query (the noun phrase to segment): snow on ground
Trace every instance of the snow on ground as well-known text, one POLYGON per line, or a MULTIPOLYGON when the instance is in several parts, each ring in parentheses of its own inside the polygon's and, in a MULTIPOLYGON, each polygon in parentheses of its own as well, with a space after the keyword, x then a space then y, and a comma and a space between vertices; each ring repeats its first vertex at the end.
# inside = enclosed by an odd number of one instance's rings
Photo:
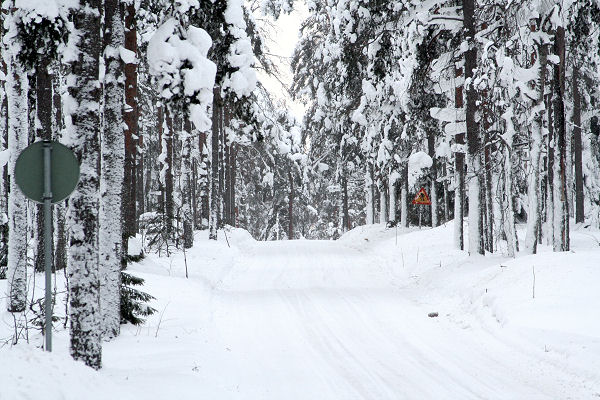
MULTIPOLYGON (((56 333, 55 353, 48 355, 33 347, 42 343, 39 335, 31 333, 30 344, 0 348, 0 400, 49 398, 53 399, 90 398, 97 394, 113 398, 167 399, 418 399, 600 399, 600 322, 597 317, 600 305, 600 233, 579 228, 572 232, 572 252, 556 254, 543 245, 539 255, 508 259, 499 254, 472 257, 452 248, 452 223, 435 229, 387 229, 381 225, 356 228, 337 241, 309 241, 255 242, 243 229, 220 232, 219 242, 208 242, 206 232, 197 232, 195 248, 167 256, 150 255, 128 271, 147 280, 143 290, 154 294, 157 313, 142 327, 124 326, 120 337, 104 346, 104 368, 98 373, 68 360, 68 333, 62 330, 56 333), (48 393, 39 390, 45 384, 52 386, 48 393), (439 317, 427 317, 435 311, 439 317)), ((12 316, 0 311, 0 339, 11 336, 12 316)), ((5 281, 0 281, 0 290, 5 290, 5 281)))

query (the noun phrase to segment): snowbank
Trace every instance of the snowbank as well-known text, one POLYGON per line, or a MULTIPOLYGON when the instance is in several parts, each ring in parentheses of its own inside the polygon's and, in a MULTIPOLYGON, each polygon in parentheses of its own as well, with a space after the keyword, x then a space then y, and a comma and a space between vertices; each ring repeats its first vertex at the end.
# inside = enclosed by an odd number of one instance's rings
POLYGON ((0 400, 78 400, 133 399, 133 397, 120 386, 116 385, 100 373, 79 362, 74 362, 67 354, 48 353, 29 345, 18 345, 13 347, 6 346, 0 349, 0 400))
MULTIPOLYGON (((572 231, 572 252, 555 253, 542 244, 539 255, 520 255, 514 260, 499 253, 473 257, 453 247, 453 222, 436 228, 388 228, 380 224, 354 228, 337 241, 298 241, 256 242, 245 230, 232 228, 219 232, 219 241, 208 240, 208 231, 196 231, 194 248, 160 256, 150 252, 142 262, 131 265, 127 271, 147 280, 142 290, 157 297, 150 305, 159 311, 142 326, 123 325, 121 336, 104 345, 103 368, 99 373, 69 359, 67 330, 56 332, 56 354, 48 354, 32 346, 42 340, 36 333, 31 345, 0 348, 0 400, 43 399, 93 399, 101 398, 131 399, 130 392, 146 400, 161 400, 167 398, 333 400, 349 398, 458 399, 588 399, 600 392, 600 323, 597 318, 600 301, 599 232, 582 229, 572 231), (437 312, 438 318, 428 318, 429 312, 437 312)), ((10 314, 0 312, 0 339, 10 335, 10 314)))

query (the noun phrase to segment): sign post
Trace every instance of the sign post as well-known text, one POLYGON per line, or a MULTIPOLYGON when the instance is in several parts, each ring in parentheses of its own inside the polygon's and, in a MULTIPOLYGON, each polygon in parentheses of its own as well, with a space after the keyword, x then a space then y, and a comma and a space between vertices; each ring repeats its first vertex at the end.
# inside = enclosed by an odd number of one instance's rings
MULTIPOLYGON (((412 202, 413 205, 431 205, 431 202, 424 187, 422 187, 412 202)), ((422 210, 422 208, 419 208, 419 228, 421 228, 422 210)))
POLYGON ((16 162, 15 169, 15 180, 19 188, 27 198, 38 203, 42 203, 44 211, 44 256, 45 278, 45 323, 44 327, 46 351, 52 351, 52 290, 51 286, 52 270, 52 204, 60 202, 69 196, 75 188, 79 180, 79 163, 71 150, 58 142, 48 141, 42 141, 34 143, 21 152, 16 162))
POLYGON ((51 282, 52 272, 52 193, 51 164, 52 148, 50 142, 43 142, 44 178, 44 193, 43 197, 44 203, 44 253, 45 275, 45 331, 46 350, 52 352, 52 342, 51 338, 52 324, 51 282))

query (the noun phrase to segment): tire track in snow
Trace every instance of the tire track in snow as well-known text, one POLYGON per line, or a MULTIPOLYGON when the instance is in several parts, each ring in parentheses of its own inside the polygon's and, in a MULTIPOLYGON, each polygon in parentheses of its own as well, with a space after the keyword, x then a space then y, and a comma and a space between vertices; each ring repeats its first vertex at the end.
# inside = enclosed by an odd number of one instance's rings
MULTIPOLYGON (((426 311, 402 295, 402 290, 389 283, 389 274, 368 254, 336 242, 289 241, 260 243, 241 257, 219 289, 221 313, 215 321, 225 332, 233 324, 228 318, 236 320, 240 329, 247 324, 248 334, 245 341, 237 338, 239 347, 260 345, 269 347, 269 343, 261 343, 261 338, 273 337, 265 333, 274 331, 291 337, 289 351, 292 359, 313 367, 303 378, 314 379, 316 385, 328 389, 321 394, 324 399, 568 399, 579 389, 571 376, 539 359, 524 355, 479 327, 464 329, 448 321, 426 319, 426 311), (282 313, 286 314, 285 321, 270 320, 265 310, 272 311, 275 318, 282 313), (252 307, 240 306, 251 299, 252 307)), ((246 365, 274 363, 277 356, 269 360, 245 359, 246 365)), ((292 398, 303 399, 302 394, 292 392, 292 398)), ((263 385, 268 385, 268 377, 261 377, 263 385)), ((269 398, 279 399, 274 391, 269 398)), ((291 375, 290 386, 295 383, 291 375)), ((410 282, 403 282, 409 288, 410 282)))

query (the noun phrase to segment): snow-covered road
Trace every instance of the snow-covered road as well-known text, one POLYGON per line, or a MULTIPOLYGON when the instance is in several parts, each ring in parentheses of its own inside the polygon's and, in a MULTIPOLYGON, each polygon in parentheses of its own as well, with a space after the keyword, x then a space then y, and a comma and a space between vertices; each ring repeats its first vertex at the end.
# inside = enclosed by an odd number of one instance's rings
MULTIPOLYGON (((105 352, 106 370, 116 378, 124 378, 134 387, 152 386, 147 398, 161 399, 174 394, 180 399, 320 399, 416 399, 590 399, 590 384, 539 351, 528 351, 484 324, 476 318, 457 318, 455 299, 450 299, 438 318, 427 317, 434 309, 415 277, 393 268, 374 248, 356 245, 356 241, 304 241, 262 242, 246 241, 240 246, 227 271, 212 281, 212 288, 204 294, 196 280, 168 279, 175 285, 163 286, 152 274, 144 274, 154 295, 168 303, 157 336, 156 348, 124 365, 122 357, 110 351, 119 349, 127 338, 120 338, 121 346, 109 344, 105 352)), ((139 336, 155 336, 154 328, 148 328, 147 335, 142 328, 130 341, 139 336)), ((191 271, 203 266, 194 264, 194 252, 188 256, 191 271)), ((409 249, 402 257, 415 260, 409 249)), ((443 296, 437 293, 438 304, 444 304, 443 296)))
MULTIPOLYGON (((600 400, 600 322, 597 317, 600 300, 600 231, 573 230, 571 252, 555 253, 543 245, 539 255, 507 259, 500 253, 474 258, 452 247, 452 224, 433 229, 397 231, 379 225, 357 228, 337 241, 307 241, 255 242, 244 230, 231 230, 226 241, 222 231, 218 242, 208 241, 206 232, 198 232, 193 249, 165 256, 150 254, 141 262, 130 266, 128 271, 147 280, 142 289, 157 298, 151 305, 159 311, 140 327, 125 324, 119 337, 103 346, 103 369, 96 373, 68 357, 69 332, 58 325, 52 355, 34 347, 43 340, 40 335, 30 336, 30 344, 0 348, 0 400, 58 399, 229 400, 464 400, 477 399, 536 400, 600 400), (429 312, 437 312, 440 316, 430 319, 429 312), (536 275, 534 299, 532 274, 536 275)), ((8 337, 12 324, 11 314, 1 314, 0 337, 8 337)))

